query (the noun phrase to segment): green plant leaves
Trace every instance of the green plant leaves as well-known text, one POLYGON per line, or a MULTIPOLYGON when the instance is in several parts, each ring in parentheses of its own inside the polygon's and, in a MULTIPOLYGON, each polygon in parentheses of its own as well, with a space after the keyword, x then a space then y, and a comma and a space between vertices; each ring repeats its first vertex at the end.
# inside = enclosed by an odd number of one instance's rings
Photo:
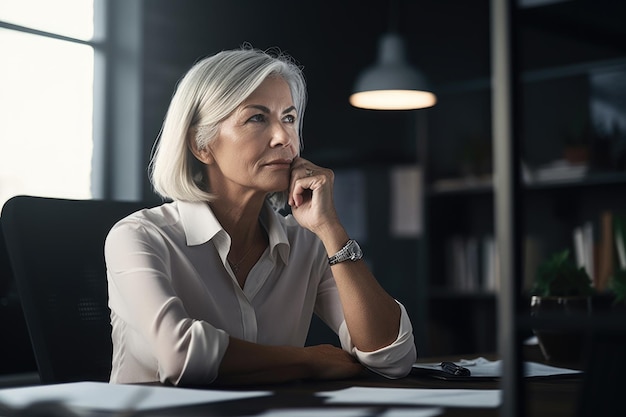
POLYGON ((591 285, 591 280, 586 270, 582 267, 578 268, 570 258, 570 250, 565 250, 556 253, 538 267, 534 284, 532 291, 533 295, 544 296, 581 296, 592 295, 594 291, 591 285))

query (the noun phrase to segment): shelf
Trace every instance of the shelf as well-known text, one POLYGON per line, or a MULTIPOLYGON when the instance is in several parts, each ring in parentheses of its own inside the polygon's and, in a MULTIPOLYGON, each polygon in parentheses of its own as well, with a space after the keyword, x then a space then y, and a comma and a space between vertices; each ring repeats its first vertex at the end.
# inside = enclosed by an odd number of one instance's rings
POLYGON ((622 100, 626 70, 626 55, 619 41, 624 35, 623 2, 607 2, 605 7, 596 7, 589 2, 561 2, 555 5, 527 8, 514 17, 516 44, 513 81, 515 98, 507 98, 514 108, 516 146, 511 151, 515 184, 512 218, 506 218, 503 237, 516 243, 505 261, 519 263, 519 276, 491 267, 493 259, 480 243, 500 236, 496 221, 506 210, 495 197, 500 186, 491 175, 496 154, 494 120, 502 106, 493 93, 494 80, 487 65, 481 72, 468 72, 438 84, 437 92, 441 97, 440 104, 428 113, 428 146, 424 147, 425 172, 424 199, 426 232, 424 245, 427 255, 422 279, 427 282, 427 319, 432 325, 431 350, 465 351, 482 346, 495 345, 494 334, 500 330, 496 322, 505 319, 518 326, 515 315, 501 307, 517 301, 525 314, 530 308, 529 293, 536 268, 551 253, 573 245, 572 230, 590 221, 599 233, 602 217, 607 212, 617 213, 626 210, 622 192, 626 187, 626 172, 624 168, 624 108, 622 100), (588 159, 573 160, 565 150, 567 146, 581 139, 590 145, 588 159), (513 292, 509 286, 480 285, 493 282, 491 271, 497 271, 502 283, 512 278, 521 281, 513 292))
POLYGON ((583 178, 571 180, 559 180, 534 182, 523 185, 527 189, 532 190, 553 189, 562 188, 583 187, 613 185, 626 185, 626 172, 613 173, 607 172, 603 173, 600 172, 587 175, 583 178))
POLYGON ((466 178, 453 178, 437 180, 431 185, 429 191, 431 195, 462 194, 474 194, 491 193, 493 187, 491 178, 475 178, 470 177, 466 178))
MULTIPOLYGON (((584 62, 575 64, 550 67, 524 71, 521 75, 521 81, 524 83, 529 83, 582 75, 586 75, 594 71, 623 71, 626 66, 626 58, 617 58, 611 59, 584 62)), ((492 80, 488 77, 477 78, 447 83, 438 87, 437 93, 440 95, 462 94, 474 91, 481 91, 490 90, 492 85, 492 80)))
MULTIPOLYGON (((583 187, 602 186, 626 185, 626 172, 620 172, 616 173, 608 172, 600 172, 587 175, 581 178, 537 181, 527 182, 523 183, 523 188, 528 191, 539 190, 551 190, 583 187)), ((477 194, 489 194, 493 191, 491 180, 479 180, 459 178, 457 179, 447 179, 434 182, 429 189, 429 195, 436 196, 477 194)))

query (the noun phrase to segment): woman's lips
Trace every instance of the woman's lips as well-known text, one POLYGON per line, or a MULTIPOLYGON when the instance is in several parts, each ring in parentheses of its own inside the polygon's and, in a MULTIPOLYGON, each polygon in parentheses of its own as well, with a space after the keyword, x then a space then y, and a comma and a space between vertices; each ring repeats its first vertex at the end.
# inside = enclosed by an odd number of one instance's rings
POLYGON ((265 165, 272 168, 287 169, 291 167, 291 162, 293 161, 286 159, 277 159, 279 160, 274 160, 267 163, 265 165))

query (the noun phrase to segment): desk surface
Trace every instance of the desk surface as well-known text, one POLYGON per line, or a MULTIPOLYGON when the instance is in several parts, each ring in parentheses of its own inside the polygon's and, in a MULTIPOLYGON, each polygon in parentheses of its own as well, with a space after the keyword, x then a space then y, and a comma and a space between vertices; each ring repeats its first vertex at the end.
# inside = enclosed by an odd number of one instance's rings
MULTIPOLYGON (((335 381, 303 381, 281 384, 241 387, 208 387, 212 391, 218 390, 235 391, 261 391, 265 395, 229 400, 225 398, 233 398, 232 393, 216 397, 224 399, 215 402, 215 391, 206 397, 207 401, 192 401, 186 403, 199 405, 172 408, 174 403, 166 400, 160 404, 172 404, 166 408, 132 412, 132 416, 266 416, 266 412, 276 415, 292 417, 297 410, 310 417, 324 415, 337 417, 336 408, 348 412, 341 415, 362 415, 388 417, 390 412, 413 416, 416 410, 434 407, 393 403, 393 394, 405 399, 425 399, 442 398, 430 393, 439 389, 457 389, 490 390, 499 389, 499 381, 490 379, 460 380, 440 380, 419 372, 402 379, 391 380, 369 372, 359 378, 335 381), (354 387, 373 388, 399 388, 403 390, 375 394, 367 393, 367 399, 338 404, 326 401, 328 393, 354 387), (407 390, 416 390, 414 395, 405 396, 407 390), (370 404, 370 398, 379 403, 370 404)), ((524 383, 526 415, 536 417, 576 416, 583 385, 583 374, 575 374, 570 376, 543 378, 525 378, 524 383)), ((475 408, 463 407, 436 407, 444 409, 443 416, 499 416, 500 408, 488 407, 475 408)), ((425 358, 419 362, 429 363, 462 359, 458 357, 425 358)), ((133 407, 137 390, 131 390, 135 393, 124 401, 125 406, 133 407)), ((81 385, 80 396, 91 395, 92 385, 85 391, 81 391, 87 385, 81 385)), ((100 416, 120 416, 115 411, 105 412, 105 405, 100 416)), ((493 401, 493 393, 486 393, 487 397, 478 401, 493 401)), ((497 359, 492 355, 472 355, 464 359, 481 356, 491 359, 497 359)), ((525 360, 545 362, 540 358, 525 356, 525 360)), ((107 392, 104 396, 112 395, 110 389, 102 389, 100 393, 107 392)), ((551 365, 577 368, 571 365, 551 363, 551 365)), ((623 394, 621 390, 614 395, 618 398, 623 394)), ((103 403, 87 401, 86 405, 103 403)), ((72 402, 74 397, 70 395, 68 401, 72 402)), ((466 396, 456 397, 467 400, 466 396)), ((118 390, 116 395, 124 395, 118 390)))
MULTIPOLYGON (((174 415, 181 416, 248 416, 259 415, 268 410, 297 409, 309 409, 322 410, 338 406, 324 404, 323 399, 316 393, 354 387, 419 388, 499 389, 498 381, 476 381, 469 382, 445 381, 426 377, 410 376, 397 380, 390 380, 373 374, 369 374, 361 378, 337 381, 304 381, 295 383, 235 388, 235 390, 256 390, 271 391, 273 395, 233 401, 227 401, 177 409, 174 415)), ((547 379, 526 379, 525 383, 527 415, 543 417, 575 416, 582 382, 582 376, 547 379)), ((446 408, 443 416, 499 416, 499 408, 446 408)), ((363 405, 362 407, 374 410, 374 415, 381 415, 390 408, 399 409, 415 409, 415 406, 397 405, 363 405)), ((153 416, 173 416, 172 410, 160 410, 142 414, 153 416)), ((433 362, 440 358, 426 358, 423 362, 433 362)), ((351 404, 350 408, 361 407, 357 404, 351 404)), ((234 387, 226 387, 228 391, 234 387)))
MULTIPOLYGON (((273 386, 253 387, 248 388, 255 390, 268 390, 274 392, 271 396, 234 400, 176 409, 175 415, 182 417, 189 416, 249 416, 258 415, 267 410, 294 409, 316 409, 320 410, 342 406, 323 404, 323 398, 316 396, 316 393, 358 386, 363 387, 430 388, 454 388, 499 389, 497 382, 480 382, 464 383, 409 377, 393 381, 372 375, 362 379, 325 382, 303 382, 273 386)), ((565 378, 567 379, 527 382, 527 415, 541 417, 576 416, 577 400, 581 382, 581 378, 565 378)), ((442 416, 499 416, 499 408, 446 408, 442 416)), ((363 405, 362 407, 376 410, 380 413, 392 407, 396 409, 415 409, 415 406, 397 405, 363 405)), ((172 410, 149 411, 144 415, 157 416, 173 416, 172 410)), ((361 407, 357 404, 351 404, 350 408, 361 407)))

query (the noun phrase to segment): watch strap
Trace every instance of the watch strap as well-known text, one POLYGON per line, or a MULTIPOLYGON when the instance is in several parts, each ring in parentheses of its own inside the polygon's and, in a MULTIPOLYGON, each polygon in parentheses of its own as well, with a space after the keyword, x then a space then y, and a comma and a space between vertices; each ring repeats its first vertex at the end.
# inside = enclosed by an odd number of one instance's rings
POLYGON ((360 248, 358 244, 354 239, 350 239, 337 253, 332 256, 328 258, 329 263, 331 266, 348 260, 356 261, 362 258, 362 253, 360 248))

